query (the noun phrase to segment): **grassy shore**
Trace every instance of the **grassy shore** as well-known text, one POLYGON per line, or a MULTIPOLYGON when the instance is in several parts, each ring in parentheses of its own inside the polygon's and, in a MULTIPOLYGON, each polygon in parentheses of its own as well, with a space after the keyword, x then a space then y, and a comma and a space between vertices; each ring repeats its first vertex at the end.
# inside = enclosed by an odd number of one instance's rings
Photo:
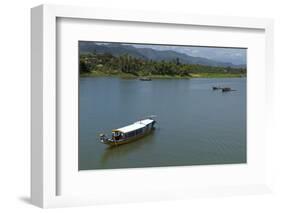
POLYGON ((191 73, 192 78, 236 78, 245 77, 247 76, 242 74, 236 73, 199 73, 201 74, 197 73, 193 73, 192 75, 191 73))
POLYGON ((236 78, 245 77, 245 75, 234 73, 191 73, 190 76, 170 75, 141 75, 137 76, 132 74, 119 72, 110 72, 110 73, 98 71, 91 71, 90 73, 86 73, 80 74, 80 77, 119 77, 125 79, 137 79, 143 77, 147 77, 153 79, 181 79, 200 78, 236 78))

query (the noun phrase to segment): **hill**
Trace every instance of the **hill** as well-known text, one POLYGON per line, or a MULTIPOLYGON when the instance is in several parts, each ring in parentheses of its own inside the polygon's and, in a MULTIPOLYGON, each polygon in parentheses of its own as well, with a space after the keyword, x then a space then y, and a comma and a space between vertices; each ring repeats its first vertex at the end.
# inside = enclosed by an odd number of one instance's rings
POLYGON ((109 53, 115 56, 119 56, 127 54, 133 57, 145 60, 162 61, 173 61, 176 59, 178 59, 180 63, 187 64, 196 64, 208 66, 223 67, 241 68, 245 68, 247 65, 235 65, 231 63, 221 62, 201 57, 195 57, 182 53, 170 50, 157 50, 150 48, 137 48, 131 45, 122 45, 117 43, 99 44, 92 42, 82 41, 84 42, 80 42, 80 53, 92 53, 94 52, 98 54, 109 53))

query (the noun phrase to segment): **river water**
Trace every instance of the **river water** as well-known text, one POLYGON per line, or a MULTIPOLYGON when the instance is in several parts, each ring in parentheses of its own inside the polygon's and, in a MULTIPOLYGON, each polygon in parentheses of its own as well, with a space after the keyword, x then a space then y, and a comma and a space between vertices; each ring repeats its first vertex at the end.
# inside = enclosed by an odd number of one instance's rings
POLYGON ((79 95, 79 170, 126 168, 155 167, 162 166, 177 166, 236 163, 246 163, 246 78, 195 79, 155 80, 149 81, 129 80, 107 77, 92 78, 80 78, 79 95), (132 143, 112 148, 107 147, 99 142, 99 133, 105 133, 110 136, 111 130, 128 125, 148 115, 156 115, 157 124, 154 132, 150 135, 132 143), (230 92, 213 91, 211 86, 228 86, 235 90, 230 92))

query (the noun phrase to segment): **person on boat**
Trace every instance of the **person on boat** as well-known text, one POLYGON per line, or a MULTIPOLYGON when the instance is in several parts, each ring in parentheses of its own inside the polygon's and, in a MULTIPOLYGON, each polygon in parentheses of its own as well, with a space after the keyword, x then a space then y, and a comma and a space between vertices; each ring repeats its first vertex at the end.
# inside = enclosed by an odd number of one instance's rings
POLYGON ((115 132, 113 137, 115 141, 116 139, 116 141, 120 140, 121 136, 119 132, 115 132))

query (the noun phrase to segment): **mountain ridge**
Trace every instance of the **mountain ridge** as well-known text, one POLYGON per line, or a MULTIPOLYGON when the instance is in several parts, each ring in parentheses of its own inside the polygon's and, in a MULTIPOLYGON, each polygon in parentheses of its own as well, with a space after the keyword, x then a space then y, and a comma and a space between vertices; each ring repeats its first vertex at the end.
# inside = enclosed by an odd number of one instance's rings
POLYGON ((93 42, 81 41, 83 42, 79 42, 79 49, 80 53, 91 53, 95 52, 99 54, 109 53, 115 56, 119 56, 125 54, 127 54, 133 57, 140 58, 146 60, 152 60, 159 61, 163 60, 168 61, 173 61, 177 59, 184 64, 196 64, 210 66, 224 67, 243 68, 247 67, 244 64, 238 65, 228 62, 222 62, 202 57, 191 56, 187 54, 178 52, 173 50, 157 50, 150 48, 142 48, 144 47, 139 48, 126 44, 124 45, 115 43, 101 44, 97 44, 93 42))

